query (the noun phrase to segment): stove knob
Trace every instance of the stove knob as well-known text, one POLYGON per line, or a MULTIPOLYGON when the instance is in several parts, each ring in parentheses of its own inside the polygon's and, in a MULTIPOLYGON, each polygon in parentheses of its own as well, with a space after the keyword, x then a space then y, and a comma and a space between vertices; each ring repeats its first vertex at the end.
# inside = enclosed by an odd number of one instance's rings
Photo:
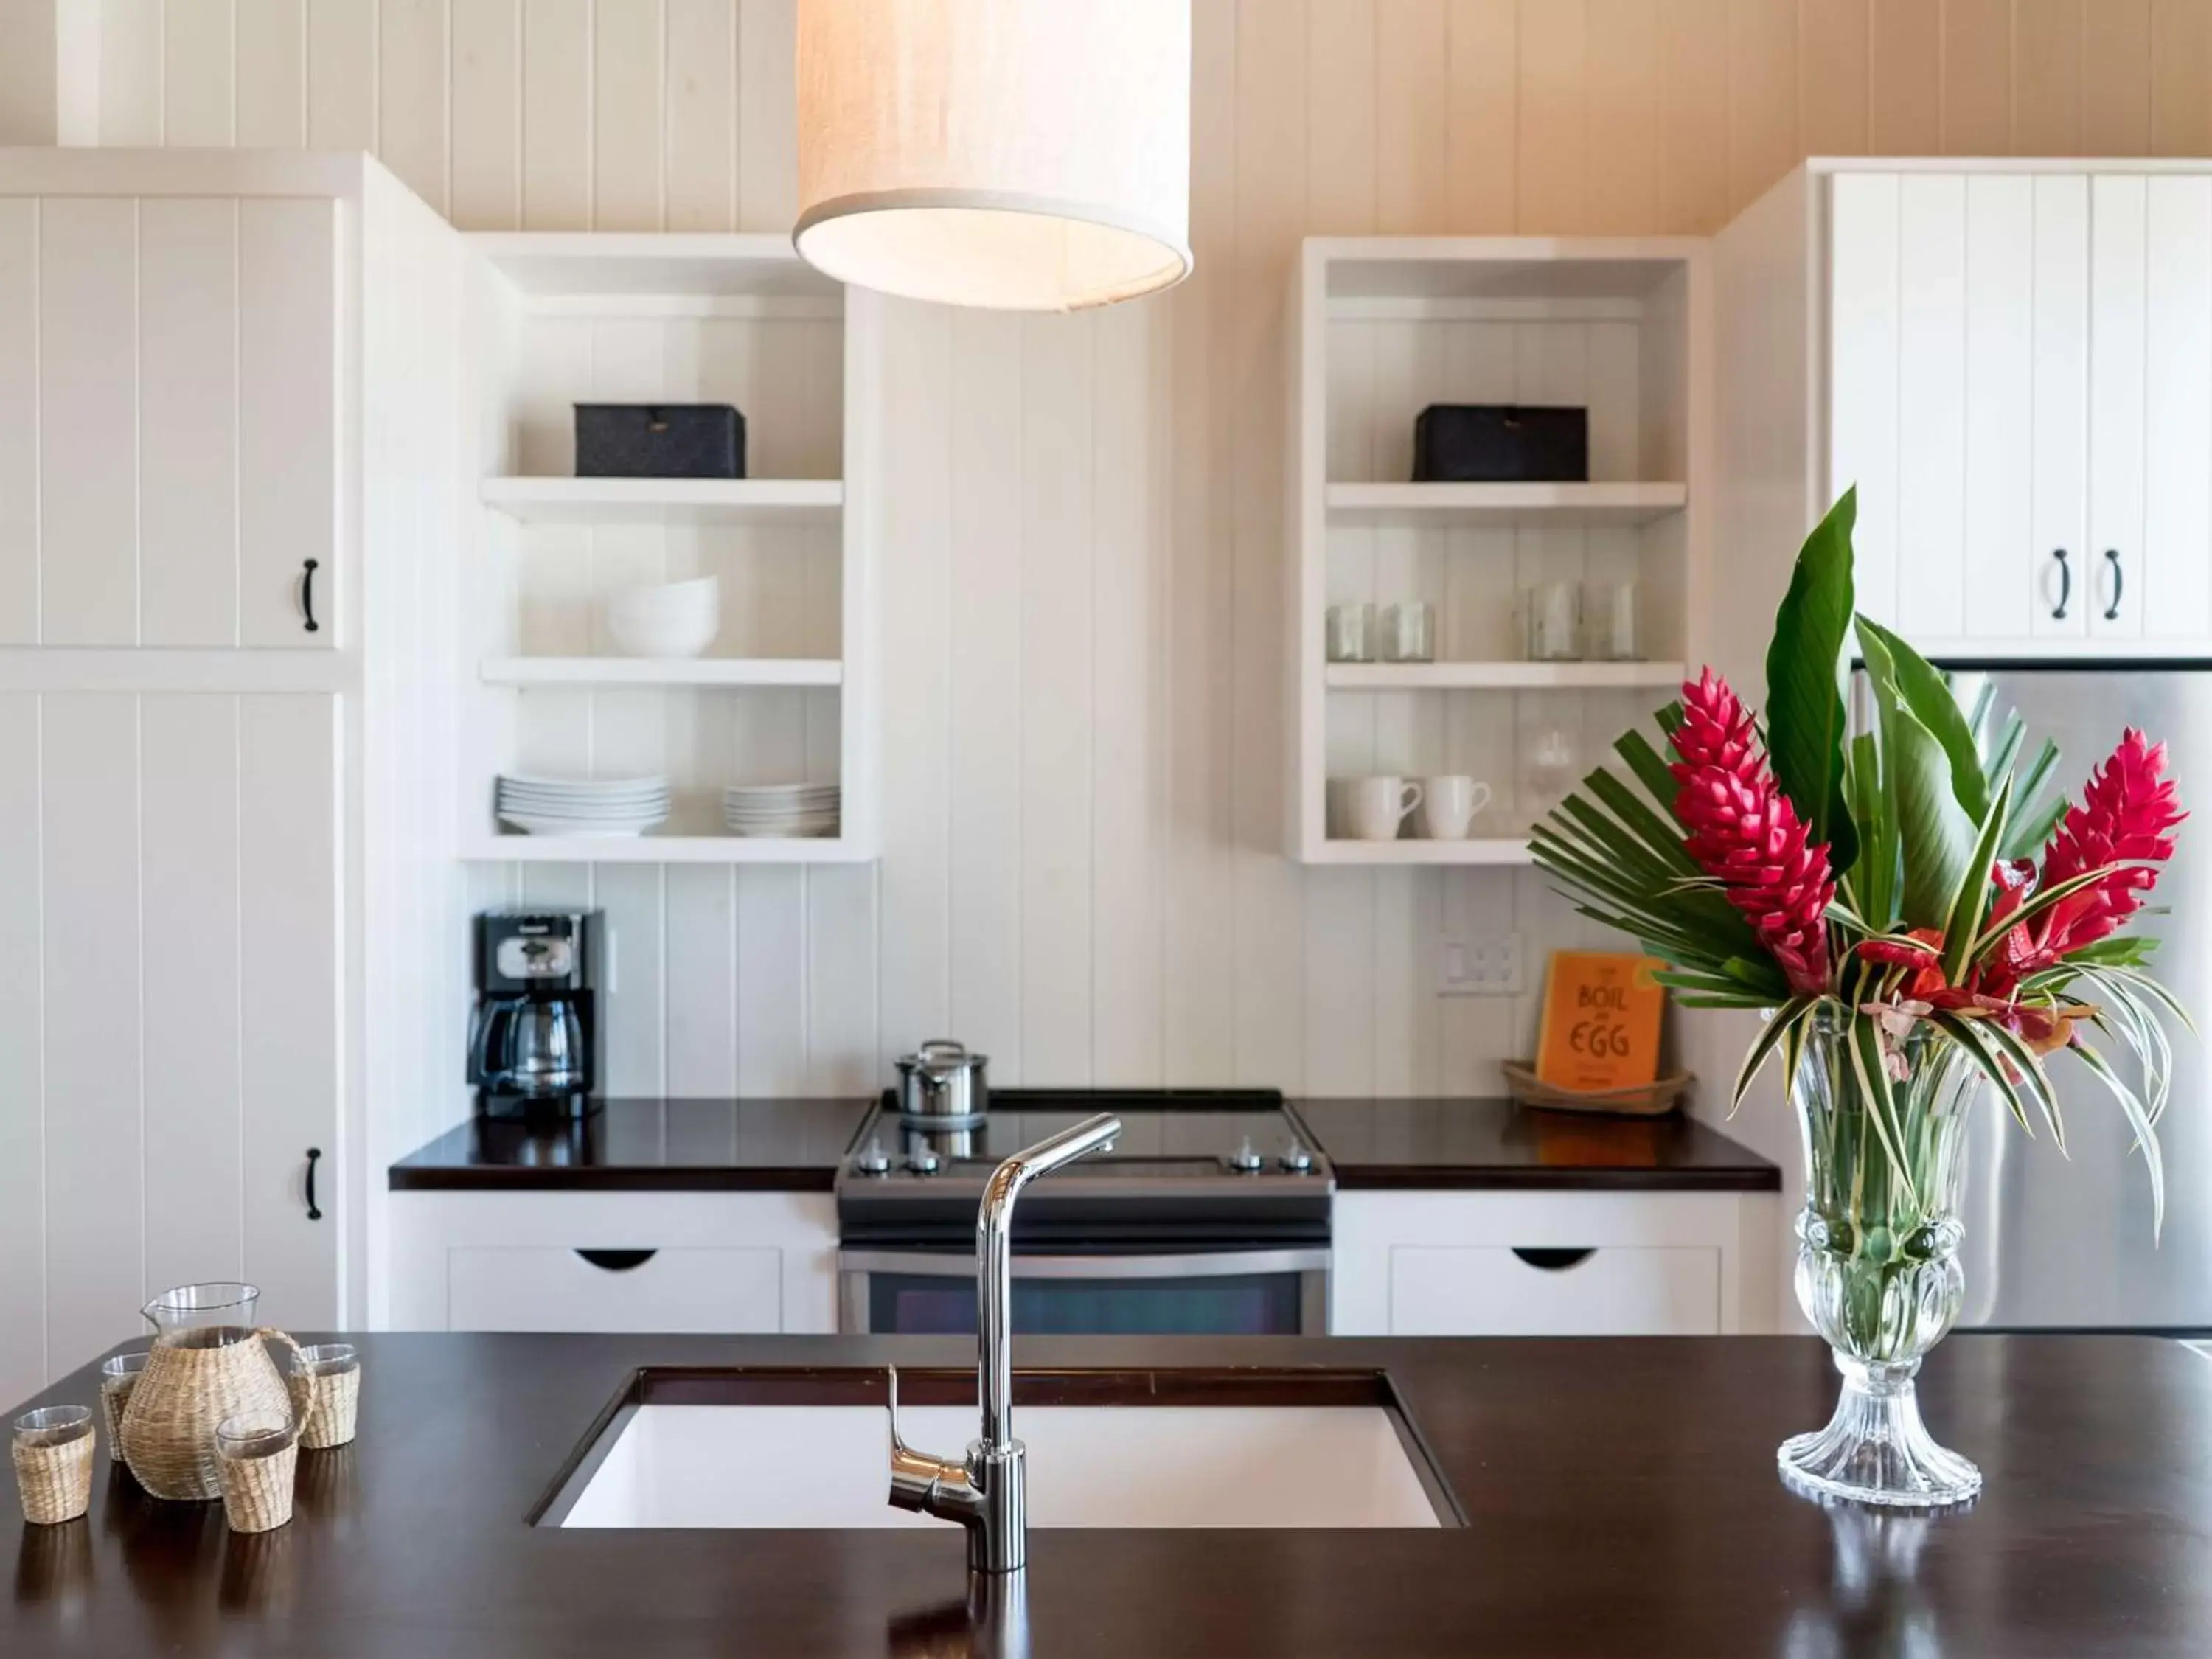
POLYGON ((890 1166, 889 1158, 882 1148, 879 1139, 872 1137, 866 1147, 854 1157, 854 1168, 862 1174, 879 1176, 888 1174, 890 1166))
POLYGON ((938 1172, 941 1166, 941 1159, 936 1152, 925 1146, 916 1149, 907 1155, 906 1163, 909 1170, 919 1175, 931 1175, 938 1172))
POLYGON ((1239 1147, 1228 1157, 1227 1162, 1231 1169, 1240 1172, 1256 1173, 1263 1168, 1265 1160, 1255 1147, 1249 1136, 1241 1139, 1239 1147))
POLYGON ((1293 1139, 1280 1157, 1279 1162, 1284 1170, 1292 1173, 1302 1174, 1310 1172, 1314 1165, 1312 1157, 1298 1140, 1293 1139))

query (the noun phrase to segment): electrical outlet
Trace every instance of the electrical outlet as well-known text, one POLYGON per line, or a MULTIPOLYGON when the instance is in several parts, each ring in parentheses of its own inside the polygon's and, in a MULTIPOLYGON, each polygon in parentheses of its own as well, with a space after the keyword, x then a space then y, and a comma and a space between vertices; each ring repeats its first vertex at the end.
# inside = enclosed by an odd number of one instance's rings
POLYGON ((1523 990, 1521 937, 1514 931, 1472 933, 1463 939, 1443 941, 1438 994, 1447 996, 1515 996, 1523 990))

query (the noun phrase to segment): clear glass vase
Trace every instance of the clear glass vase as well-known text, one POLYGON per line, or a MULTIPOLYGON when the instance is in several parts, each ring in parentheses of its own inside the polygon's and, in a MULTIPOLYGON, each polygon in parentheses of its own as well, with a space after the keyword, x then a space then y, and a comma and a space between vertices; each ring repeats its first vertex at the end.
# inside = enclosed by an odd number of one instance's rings
POLYGON ((1982 1074, 1948 1037, 1921 1023, 1893 1046, 1894 1121, 1886 1125, 1871 1109, 1853 1061, 1846 1012, 1826 1004, 1807 1020, 1792 1090, 1802 1136, 1807 1182, 1795 1279, 1799 1305, 1830 1346, 1843 1383, 1836 1412, 1826 1428, 1785 1440, 1777 1454, 1784 1478, 1820 1494, 1875 1504, 1929 1507, 1966 1502, 1979 1492, 1982 1475, 1971 1462, 1936 1443, 1921 1419, 1913 1382, 1923 1358, 1954 1324, 1964 1300, 1959 1256, 1965 1115, 1978 1092, 1982 1074))

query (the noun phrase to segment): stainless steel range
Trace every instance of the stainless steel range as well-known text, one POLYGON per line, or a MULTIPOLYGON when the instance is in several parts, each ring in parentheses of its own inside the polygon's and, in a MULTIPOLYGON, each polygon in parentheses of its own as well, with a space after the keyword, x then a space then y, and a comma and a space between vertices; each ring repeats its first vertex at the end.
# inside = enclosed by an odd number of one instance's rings
POLYGON ((1326 1327, 1333 1171, 1305 1127, 1276 1091, 994 1091, 987 1110, 954 1119, 902 1112, 889 1092, 859 1134, 836 1182, 840 1229, 841 1328, 848 1332, 975 1334, 977 1206, 993 1170, 1009 1154, 1102 1112, 1117 1115, 1124 1126, 1116 1144, 1034 1188, 1022 1201, 1012 1230, 1012 1328, 1042 1334, 1323 1334, 1326 1327))

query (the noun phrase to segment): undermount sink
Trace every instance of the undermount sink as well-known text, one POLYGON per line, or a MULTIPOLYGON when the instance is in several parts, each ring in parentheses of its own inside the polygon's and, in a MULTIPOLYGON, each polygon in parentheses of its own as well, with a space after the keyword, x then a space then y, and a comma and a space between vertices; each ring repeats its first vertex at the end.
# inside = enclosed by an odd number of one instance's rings
MULTIPOLYGON (((1029 1446, 1029 1523, 1037 1528, 1425 1528, 1462 1524, 1455 1504, 1384 1375, 1376 1373, 1016 1372, 1014 1432, 1029 1446)), ((535 1519, 565 1528, 826 1529, 945 1528, 945 1522, 892 1508, 886 1498, 890 1432, 883 1371, 647 1371, 611 1407, 535 1519)), ((902 1371, 902 1431, 909 1442, 955 1452, 976 1434, 973 1373, 902 1371)))

